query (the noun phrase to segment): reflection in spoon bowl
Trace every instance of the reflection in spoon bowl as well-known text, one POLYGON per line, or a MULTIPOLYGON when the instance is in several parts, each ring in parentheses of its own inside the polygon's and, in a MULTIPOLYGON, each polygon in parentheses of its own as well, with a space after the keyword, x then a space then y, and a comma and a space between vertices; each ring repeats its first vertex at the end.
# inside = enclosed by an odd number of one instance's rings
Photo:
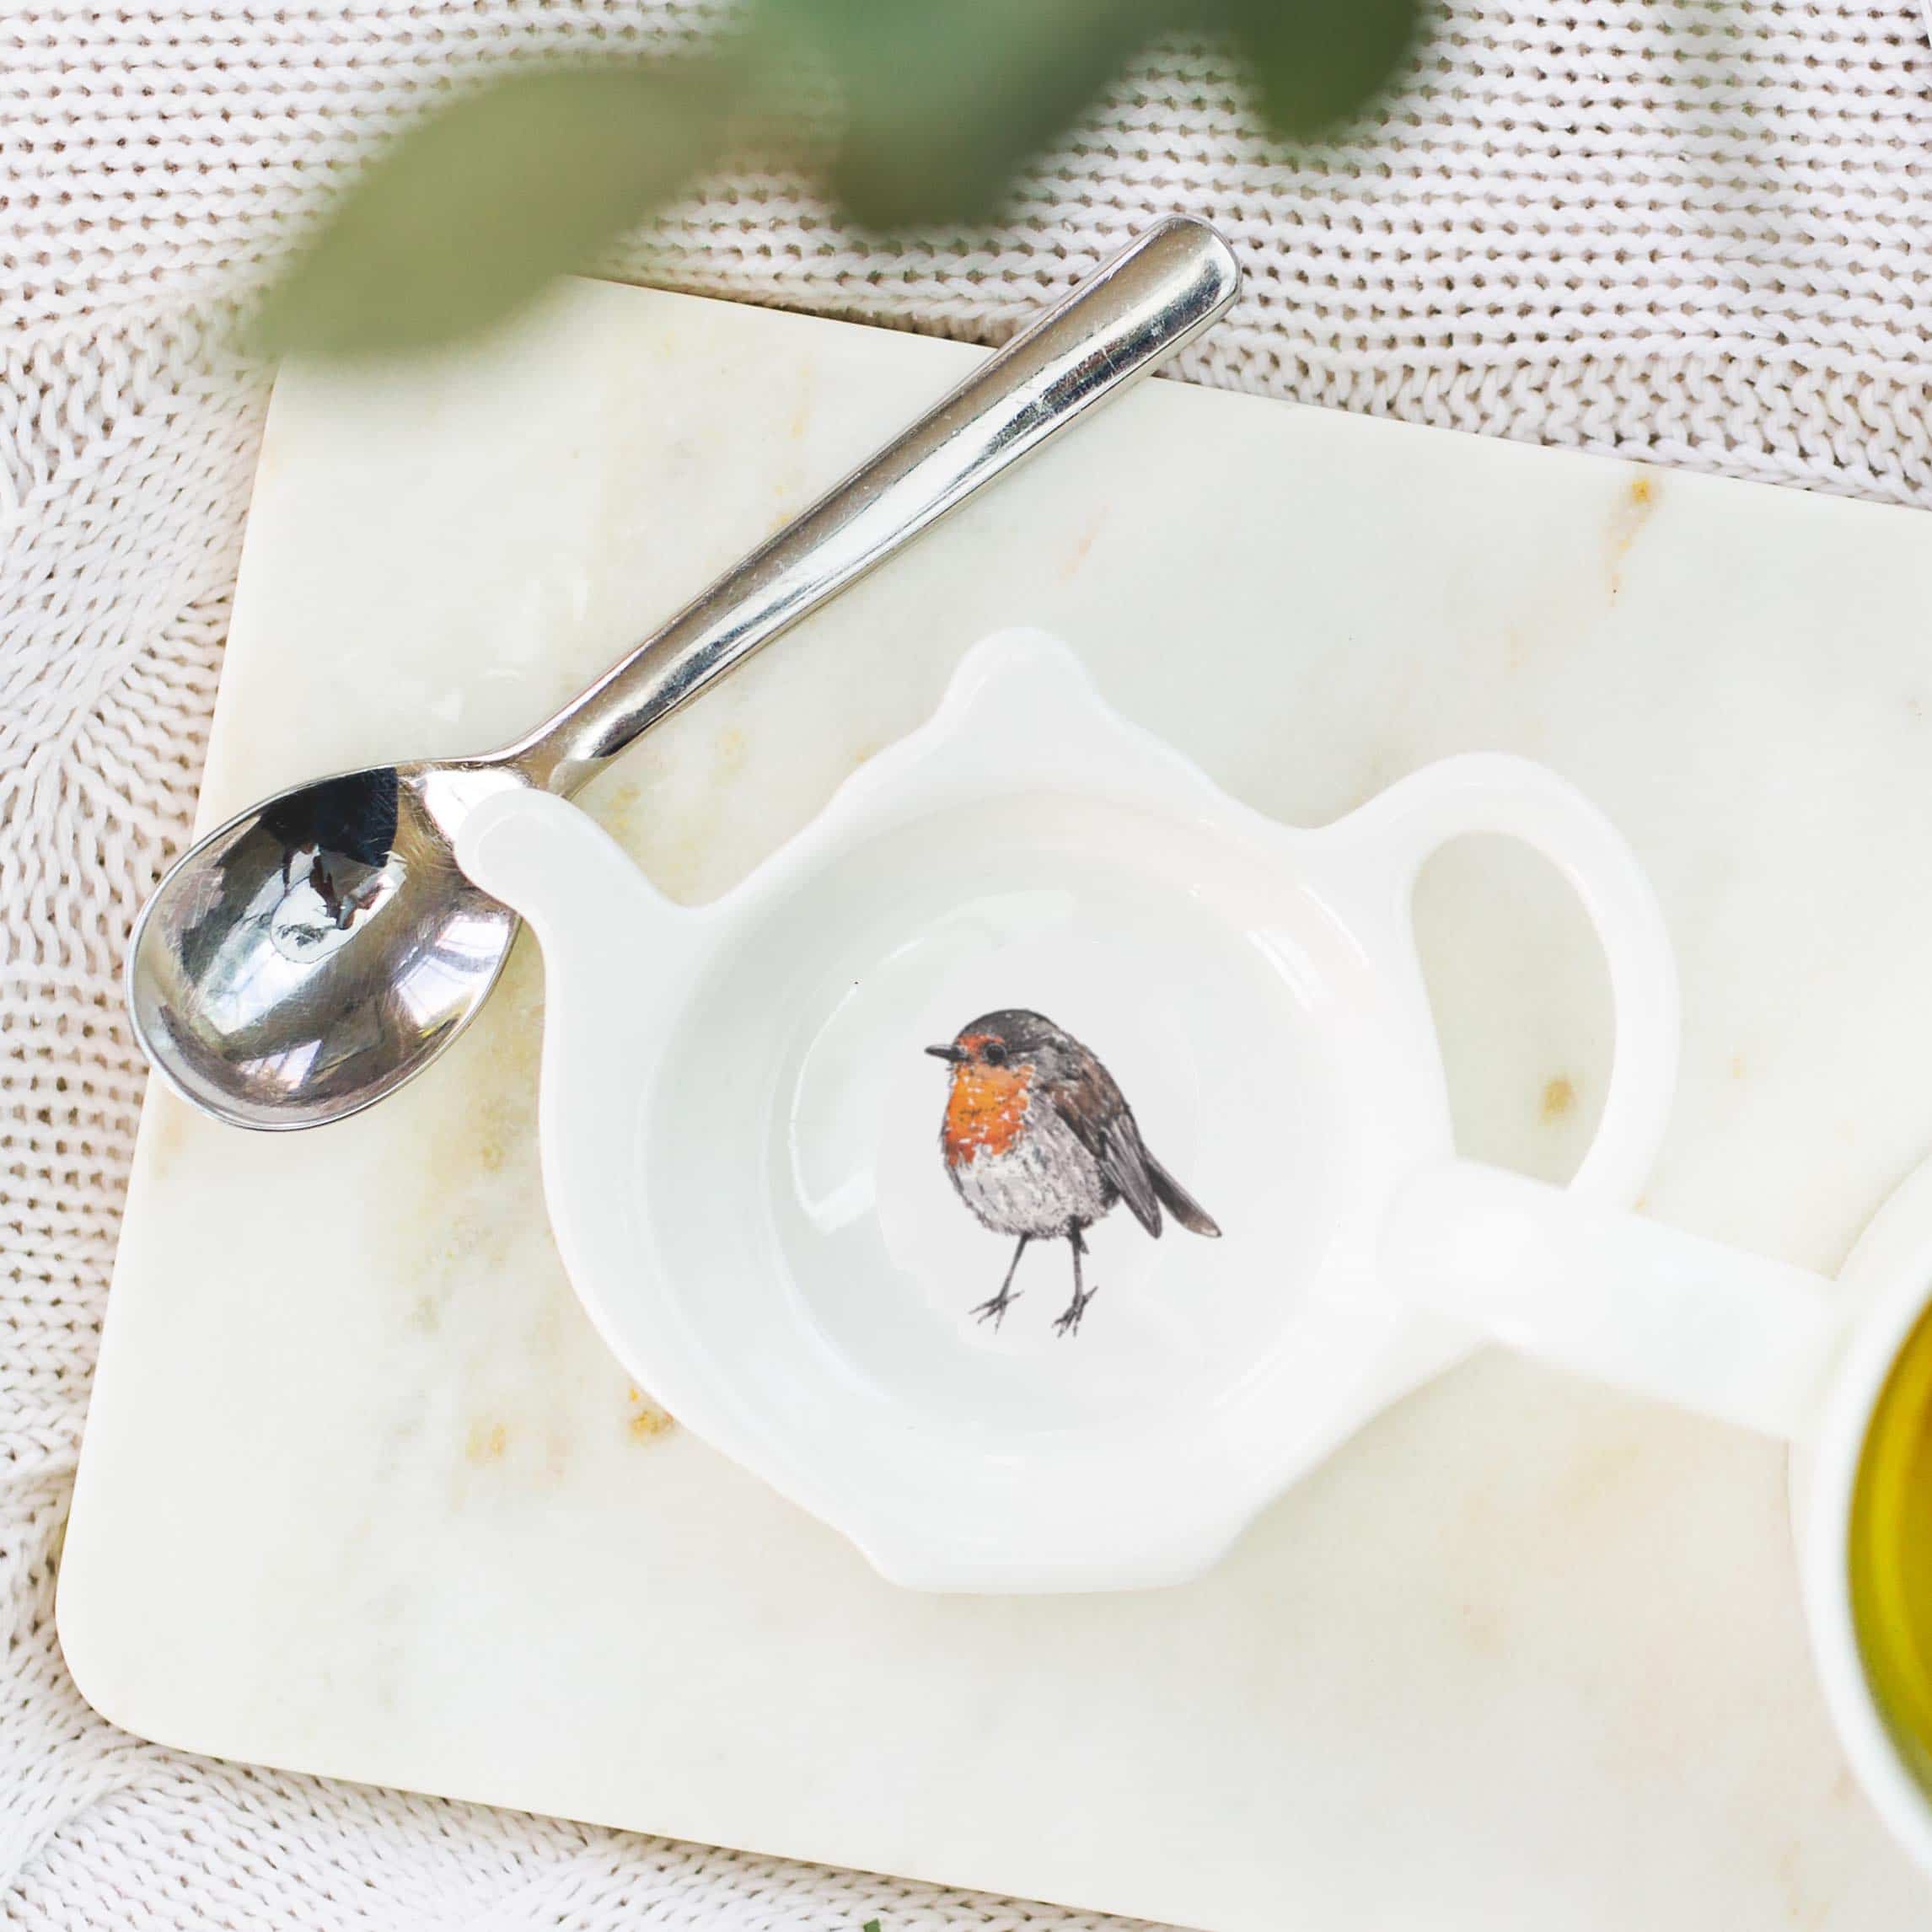
POLYGON ((358 920, 366 919, 399 890, 406 874, 402 861, 393 855, 384 865, 372 868, 327 849, 310 846, 292 854, 292 876, 269 915, 269 931, 274 947, 287 959, 303 964, 332 953, 347 942, 358 920))

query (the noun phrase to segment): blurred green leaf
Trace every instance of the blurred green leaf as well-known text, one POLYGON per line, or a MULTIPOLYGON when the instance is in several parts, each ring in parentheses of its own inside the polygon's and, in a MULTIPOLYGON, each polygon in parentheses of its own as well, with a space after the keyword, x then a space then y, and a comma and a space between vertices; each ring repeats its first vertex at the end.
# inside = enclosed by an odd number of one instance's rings
POLYGON ((847 212, 875 228, 980 220, 996 212, 1017 170, 1066 127, 1157 30, 1171 7, 1155 0, 765 0, 754 27, 758 38, 803 44, 824 62, 838 84, 847 118, 833 168, 832 192, 847 212))
POLYGON ((349 189, 324 231, 267 296, 254 330, 267 352, 346 353, 414 348, 477 330, 501 319, 558 274, 581 266, 590 251, 664 204, 720 153, 738 70, 722 61, 647 64, 618 60, 594 67, 518 72, 462 97, 404 134, 349 189))
POLYGON ((1419 0, 753 0, 747 32, 721 54, 657 63, 614 58, 595 66, 521 72, 459 98, 403 136, 349 188, 328 224, 264 302, 255 331, 263 349, 339 355, 418 347, 486 328, 673 198, 727 155, 734 136, 786 146, 800 68, 835 83, 846 115, 830 165, 830 191, 845 212, 876 228, 978 220, 996 213, 1020 169, 1057 139, 1146 43, 1169 30, 1231 34, 1253 67, 1268 123, 1291 140, 1329 132, 1371 99, 1407 56, 1416 36, 1419 0))
POLYGON ((1418 35, 1418 0, 1216 0, 1253 70, 1263 112, 1275 132, 1292 140, 1306 140, 1332 131, 1371 102, 1406 58, 1418 35))

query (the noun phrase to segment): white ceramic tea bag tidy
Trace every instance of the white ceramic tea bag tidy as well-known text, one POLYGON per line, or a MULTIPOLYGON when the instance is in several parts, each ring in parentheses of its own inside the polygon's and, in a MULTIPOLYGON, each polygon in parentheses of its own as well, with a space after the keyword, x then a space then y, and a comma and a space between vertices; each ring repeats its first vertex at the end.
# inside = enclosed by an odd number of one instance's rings
POLYGON ((1382 1230, 1403 1184, 1452 1155, 1448 1096, 1409 920, 1414 880, 1438 845, 1468 831, 1514 834, 1548 855, 1580 892, 1604 941, 1617 1015, 1617 1055, 1597 1137, 1570 1191, 1602 1208, 1634 1200, 1660 1142, 1672 1088, 1678 1020, 1673 964, 1657 904, 1634 856, 1599 813, 1554 774, 1514 757, 1462 757, 1419 772, 1333 827, 1288 829, 1237 804, 1177 754, 1108 711, 1063 646, 1018 631, 977 647, 930 724, 861 768, 808 829, 723 899, 695 910, 668 904, 588 818, 550 797, 523 794, 478 809, 459 846, 465 869, 532 921, 548 975, 540 1123, 548 1206, 570 1276, 615 1353, 680 1421, 851 1537, 887 1577, 923 1589, 1087 1590, 1173 1583, 1212 1564, 1261 1505, 1381 1407, 1467 1353, 1479 1332, 1425 1308, 1382 1268, 1382 1230), (989 1065, 975 1019, 1018 1013, 1091 1054, 1131 1128, 1081 1102, 1017 1038, 1015 1065, 989 1065), (964 1033, 981 1044, 950 1067, 929 1055, 964 1033), (1167 1200, 1136 1183, 1143 1154, 1167 1200))

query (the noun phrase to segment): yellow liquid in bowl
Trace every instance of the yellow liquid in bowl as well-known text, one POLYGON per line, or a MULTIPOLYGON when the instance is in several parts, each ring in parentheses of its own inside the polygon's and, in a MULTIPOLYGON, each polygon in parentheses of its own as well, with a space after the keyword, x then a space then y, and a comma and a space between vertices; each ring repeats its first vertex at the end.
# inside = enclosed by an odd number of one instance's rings
POLYGON ((1932 1311, 1917 1323, 1896 1360, 1876 1405, 1860 1457, 1851 1509, 1849 1559, 1854 1618, 1866 1677, 1901 1756, 1924 1790, 1932 1795, 1932 1311))

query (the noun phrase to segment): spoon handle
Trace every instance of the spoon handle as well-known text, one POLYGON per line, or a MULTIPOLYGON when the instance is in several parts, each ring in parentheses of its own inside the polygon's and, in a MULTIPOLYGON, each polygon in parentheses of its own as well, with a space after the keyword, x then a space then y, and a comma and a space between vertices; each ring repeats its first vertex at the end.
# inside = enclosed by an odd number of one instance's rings
POLYGON ((1232 249, 1213 228, 1191 217, 1173 217, 1148 229, 988 361, 926 414, 709 588, 553 718, 501 755, 518 764, 533 781, 565 796, 574 792, 643 732, 778 633, 821 605, 1100 400, 1150 371, 1213 323, 1235 298, 1240 275, 1232 249))

